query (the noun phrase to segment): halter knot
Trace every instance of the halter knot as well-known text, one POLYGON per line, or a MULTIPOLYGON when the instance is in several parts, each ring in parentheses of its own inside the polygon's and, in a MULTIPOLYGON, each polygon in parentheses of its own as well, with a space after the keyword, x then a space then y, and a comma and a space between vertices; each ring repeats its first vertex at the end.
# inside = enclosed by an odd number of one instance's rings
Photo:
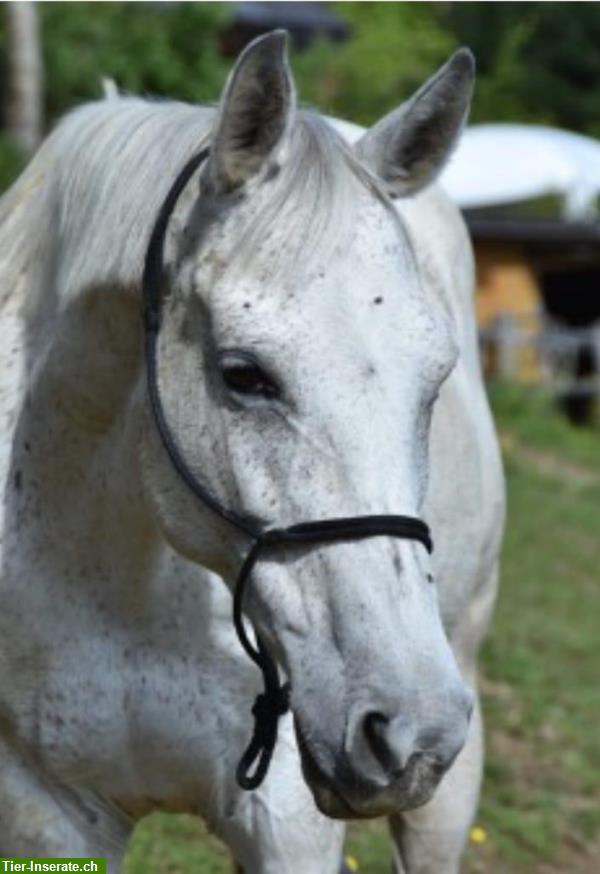
POLYGON ((283 715, 289 710, 290 684, 286 683, 276 688, 270 689, 258 694, 252 707, 251 711, 257 724, 266 725, 266 717, 270 720, 273 715, 278 717, 283 715))
POLYGON ((236 773, 236 778, 242 789, 252 790, 258 787, 263 780, 269 767, 277 739, 278 727, 278 721, 289 709, 290 684, 286 683, 280 686, 277 679, 277 685, 267 687, 264 692, 258 694, 252 708, 252 713, 254 717, 254 728, 252 738, 239 762, 236 773), (256 761, 257 763, 253 774, 248 773, 256 761))

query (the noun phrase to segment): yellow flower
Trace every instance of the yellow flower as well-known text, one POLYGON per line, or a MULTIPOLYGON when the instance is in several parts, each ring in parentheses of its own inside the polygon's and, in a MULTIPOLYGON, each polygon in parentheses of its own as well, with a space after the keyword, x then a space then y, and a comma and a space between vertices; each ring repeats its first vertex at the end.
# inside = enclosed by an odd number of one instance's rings
POLYGON ((355 872, 359 870, 358 860, 350 855, 346 855, 345 860, 346 865, 351 871, 355 872))
POLYGON ((486 842, 487 838, 487 834, 484 828, 480 826, 473 826, 470 831, 470 840, 475 844, 481 845, 486 842))

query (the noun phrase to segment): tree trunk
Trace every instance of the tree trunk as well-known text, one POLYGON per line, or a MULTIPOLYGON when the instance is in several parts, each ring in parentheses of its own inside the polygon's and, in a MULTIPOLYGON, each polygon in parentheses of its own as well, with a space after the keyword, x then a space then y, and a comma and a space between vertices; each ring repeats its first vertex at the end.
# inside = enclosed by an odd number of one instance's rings
POLYGON ((9 135, 25 154, 31 154, 37 147, 40 141, 42 126, 42 65, 37 8, 35 2, 8 2, 3 5, 6 13, 7 31, 7 54, 6 127, 9 135))

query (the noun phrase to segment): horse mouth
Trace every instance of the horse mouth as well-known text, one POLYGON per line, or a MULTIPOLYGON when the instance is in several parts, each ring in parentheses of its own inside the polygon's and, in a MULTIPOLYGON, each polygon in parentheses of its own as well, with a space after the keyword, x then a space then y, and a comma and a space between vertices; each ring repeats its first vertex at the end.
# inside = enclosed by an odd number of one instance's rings
POLYGON ((314 800, 320 812, 329 818, 347 820, 369 818, 356 809, 342 796, 332 780, 324 773, 312 754, 296 717, 294 715, 294 726, 304 778, 313 795, 314 800))
MULTIPOLYGON (((335 780, 325 773, 312 753, 296 717, 294 717, 294 726, 304 778, 313 796, 316 805, 321 813, 330 818, 347 820, 370 819, 420 807, 429 801, 436 787, 439 779, 413 780, 401 787, 393 784, 386 791, 378 792, 365 785, 356 802, 349 802, 335 780)), ((355 790, 359 787, 354 780, 355 790)))

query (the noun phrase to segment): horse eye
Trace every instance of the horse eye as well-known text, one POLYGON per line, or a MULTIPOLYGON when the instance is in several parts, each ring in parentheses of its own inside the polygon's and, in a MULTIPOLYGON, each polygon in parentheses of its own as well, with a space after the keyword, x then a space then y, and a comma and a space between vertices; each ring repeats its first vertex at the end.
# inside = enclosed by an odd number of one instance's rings
POLYGON ((256 364, 250 361, 237 359, 230 361, 222 361, 221 366, 221 373, 224 383, 230 391, 249 396, 257 396, 271 399, 277 397, 278 393, 277 387, 266 373, 256 364))

